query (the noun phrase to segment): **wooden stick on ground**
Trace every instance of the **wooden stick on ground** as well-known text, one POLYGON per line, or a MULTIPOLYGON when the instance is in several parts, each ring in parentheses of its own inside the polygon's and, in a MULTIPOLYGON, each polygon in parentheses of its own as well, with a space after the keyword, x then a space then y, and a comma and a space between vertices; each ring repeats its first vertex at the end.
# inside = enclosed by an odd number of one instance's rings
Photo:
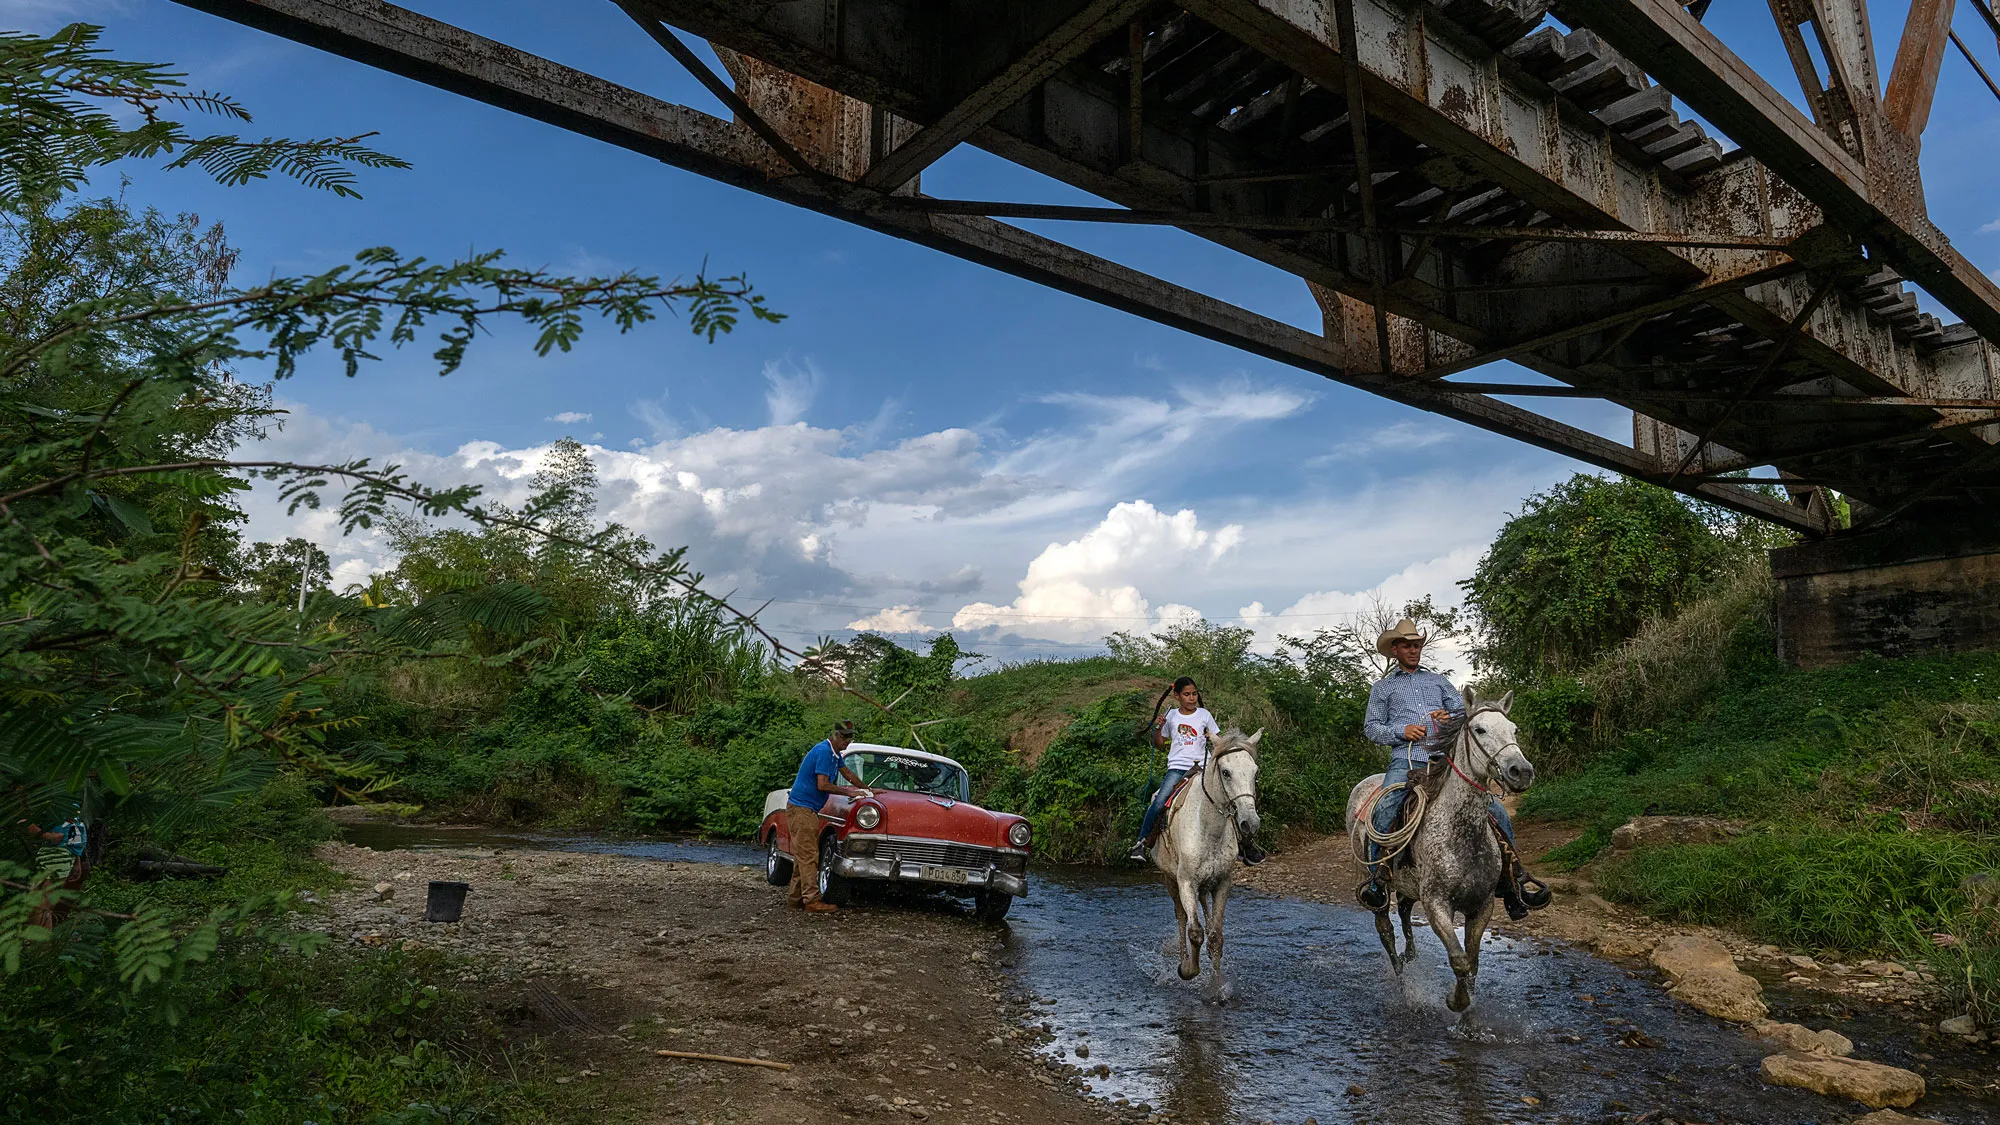
POLYGON ((713 1054, 658 1049, 655 1053, 660 1056, 770 1068, 783 1071, 793 1070, 793 1064, 761 1059, 737 1057, 713 1054))

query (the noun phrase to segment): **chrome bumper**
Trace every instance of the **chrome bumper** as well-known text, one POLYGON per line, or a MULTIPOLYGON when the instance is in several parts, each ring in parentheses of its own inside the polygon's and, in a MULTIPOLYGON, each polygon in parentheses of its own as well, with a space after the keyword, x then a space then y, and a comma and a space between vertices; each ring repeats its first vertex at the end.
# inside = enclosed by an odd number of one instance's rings
POLYGON ((957 886, 998 891, 1016 897, 1024 897, 1028 891, 1024 877, 992 869, 953 867, 944 868, 908 861, 874 858, 841 856, 833 864, 833 873, 849 878, 918 882, 950 887, 957 886), (950 876, 941 876, 935 873, 946 870, 963 874, 963 880, 950 876))

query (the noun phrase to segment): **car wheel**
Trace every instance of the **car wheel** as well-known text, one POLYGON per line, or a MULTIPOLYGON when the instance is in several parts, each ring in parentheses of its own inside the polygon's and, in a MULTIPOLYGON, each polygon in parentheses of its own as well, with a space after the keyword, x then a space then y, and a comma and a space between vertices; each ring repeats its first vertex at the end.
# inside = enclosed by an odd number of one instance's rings
POLYGON ((793 868, 793 859, 780 849, 777 833, 773 830, 769 837, 765 876, 767 883, 774 886, 787 886, 791 880, 793 868))
POLYGON ((819 896, 822 901, 838 906, 843 906, 849 903, 852 891, 852 881, 835 873, 833 868, 838 856, 834 837, 830 834, 822 838, 819 856, 818 874, 819 896))
POLYGON ((1007 915, 1010 908, 1013 896, 1000 891, 983 890, 976 893, 974 909, 974 916, 981 921, 991 924, 1003 921, 1007 915))

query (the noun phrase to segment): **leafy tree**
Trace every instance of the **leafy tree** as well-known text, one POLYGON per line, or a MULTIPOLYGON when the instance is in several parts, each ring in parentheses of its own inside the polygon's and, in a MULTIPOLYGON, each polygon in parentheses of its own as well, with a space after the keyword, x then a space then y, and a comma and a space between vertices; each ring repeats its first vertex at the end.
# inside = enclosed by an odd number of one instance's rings
MULTIPOLYGON (((320 274, 233 290, 226 282, 230 254, 216 229, 66 196, 92 169, 126 158, 171 154, 232 184, 280 173, 351 196, 351 168, 401 164, 350 143, 195 138, 160 113, 172 107, 246 115, 220 95, 186 93, 171 71, 107 59, 94 46, 97 29, 77 26, 48 39, 0 35, 0 215, 5 217, 0 301, 0 776, 0 821, 32 829, 0 838, 0 968, 11 973, 77 901, 88 866, 37 850, 46 829, 80 808, 98 829, 143 834, 250 793, 286 764, 359 794, 386 782, 378 763, 334 749, 329 737, 345 725, 327 696, 332 674, 357 662, 462 656, 474 629, 496 636, 527 637, 547 599, 517 580, 461 584, 411 605, 329 598, 303 623, 292 605, 231 596, 225 562, 241 515, 231 500, 255 474, 273 482, 294 511, 334 501, 342 531, 375 525, 395 507, 594 555, 642 575, 643 585, 707 600, 678 550, 657 556, 633 537, 578 526, 574 490, 558 481, 518 511, 479 506, 474 488, 432 489, 368 460, 321 466, 242 458, 235 449, 268 412, 266 391, 237 380, 244 368, 287 379, 307 352, 330 349, 352 375, 381 348, 411 346, 428 330, 441 373, 460 367, 473 340, 495 321, 516 320, 538 329, 537 353, 571 347, 592 315, 627 331, 667 311, 685 311, 690 329, 712 339, 745 315, 777 319, 741 279, 576 278, 502 266, 497 252, 439 265, 379 247, 320 274), (125 129, 105 105, 136 108, 144 123, 125 129)), ((105 951, 120 980, 137 989, 209 957, 225 934, 254 929, 265 904, 233 904, 182 931, 163 909, 114 914, 105 951)), ((515 660, 531 638, 510 651, 473 654, 492 663, 515 660)), ((714 602, 734 624, 749 619, 714 602)))
POLYGON ((1547 675, 1574 672, 1634 632, 1650 618, 1674 614, 1759 545, 1717 531, 1736 525, 1714 522, 1666 490, 1640 482, 1579 474, 1547 491, 1529 497, 1519 514, 1505 525, 1471 577, 1463 581, 1467 605, 1478 623, 1477 661, 1505 677, 1527 683, 1547 675))
POLYGON ((295 605, 316 593, 327 592, 330 578, 330 557, 309 540, 294 536, 279 544, 261 542, 251 545, 236 568, 235 583, 246 595, 266 603, 295 605))

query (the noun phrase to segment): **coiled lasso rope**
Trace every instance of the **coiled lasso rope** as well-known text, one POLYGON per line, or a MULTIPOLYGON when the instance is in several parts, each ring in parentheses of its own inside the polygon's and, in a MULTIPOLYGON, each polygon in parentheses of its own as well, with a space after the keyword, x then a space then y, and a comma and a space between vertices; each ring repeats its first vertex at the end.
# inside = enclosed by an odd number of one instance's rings
POLYGON ((1407 848, 1422 825, 1427 799, 1422 787, 1413 788, 1402 782, 1379 786, 1362 810, 1362 833, 1360 837, 1350 836, 1355 858, 1365 866, 1369 863, 1366 844, 1372 843, 1383 850, 1374 863, 1379 866, 1387 864, 1407 848), (1409 789, 1407 801, 1408 811, 1402 826, 1389 832, 1380 832, 1374 826, 1374 811, 1380 800, 1390 792, 1399 789, 1409 789))

